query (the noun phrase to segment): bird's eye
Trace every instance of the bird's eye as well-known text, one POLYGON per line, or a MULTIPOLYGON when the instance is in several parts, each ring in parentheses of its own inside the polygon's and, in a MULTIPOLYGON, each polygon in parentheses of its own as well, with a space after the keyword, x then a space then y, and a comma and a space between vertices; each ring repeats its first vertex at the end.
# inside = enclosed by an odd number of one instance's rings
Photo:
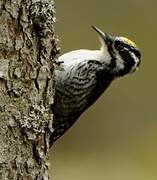
POLYGON ((124 46, 120 45, 122 44, 118 44, 115 46, 117 50, 121 51, 124 50, 124 46))

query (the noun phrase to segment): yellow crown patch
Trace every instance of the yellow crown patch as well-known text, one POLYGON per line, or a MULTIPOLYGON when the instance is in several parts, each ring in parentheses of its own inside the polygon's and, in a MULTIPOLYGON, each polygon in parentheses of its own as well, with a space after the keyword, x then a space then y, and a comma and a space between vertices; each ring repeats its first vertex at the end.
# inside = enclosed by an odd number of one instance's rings
POLYGON ((129 39, 125 37, 120 37, 120 39, 126 42, 130 45, 135 47, 136 49, 137 47, 137 46, 134 42, 129 39))

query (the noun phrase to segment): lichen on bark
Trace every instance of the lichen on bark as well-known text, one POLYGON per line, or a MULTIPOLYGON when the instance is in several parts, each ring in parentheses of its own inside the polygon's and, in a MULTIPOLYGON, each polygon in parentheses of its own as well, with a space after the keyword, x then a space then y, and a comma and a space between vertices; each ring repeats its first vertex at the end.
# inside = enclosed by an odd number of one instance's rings
POLYGON ((0 2, 0 179, 19 179, 23 180, 44 179, 48 179, 47 169, 48 169, 47 163, 49 148, 49 138, 50 134, 53 130, 51 125, 53 119, 53 115, 50 108, 53 103, 54 88, 53 77, 53 72, 56 59, 59 51, 57 45, 57 39, 54 33, 55 12, 54 3, 52 0, 12 0, 8 1, 4 0, 0 2))

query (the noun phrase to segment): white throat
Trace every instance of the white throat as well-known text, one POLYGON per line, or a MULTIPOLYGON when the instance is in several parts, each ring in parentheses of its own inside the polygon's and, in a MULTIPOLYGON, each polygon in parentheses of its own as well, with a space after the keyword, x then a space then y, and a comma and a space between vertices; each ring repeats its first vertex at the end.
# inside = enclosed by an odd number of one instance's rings
POLYGON ((110 64, 111 62, 111 58, 112 58, 106 46, 104 45, 103 44, 100 50, 101 56, 102 61, 106 63, 106 64, 110 64))

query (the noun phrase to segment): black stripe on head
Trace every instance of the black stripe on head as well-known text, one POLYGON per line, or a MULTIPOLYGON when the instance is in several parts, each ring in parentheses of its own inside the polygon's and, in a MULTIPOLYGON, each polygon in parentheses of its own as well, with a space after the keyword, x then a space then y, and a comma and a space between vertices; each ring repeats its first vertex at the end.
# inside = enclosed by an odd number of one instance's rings
POLYGON ((124 67, 121 71, 120 69, 120 75, 124 75, 129 73, 134 65, 135 65, 135 61, 133 57, 132 57, 130 52, 128 51, 120 51, 119 53, 122 58, 124 61, 124 67))
POLYGON ((121 51, 125 48, 134 53, 136 57, 140 60, 141 56, 140 50, 138 48, 126 43, 125 41, 117 40, 115 40, 115 48, 119 51, 121 51))
POLYGON ((123 76, 124 75, 129 73, 134 65, 135 65, 135 59, 132 57, 131 52, 135 54, 135 57, 136 55, 139 59, 140 58, 140 54, 138 50, 134 47, 128 44, 123 41, 119 40, 115 40, 115 45, 114 43, 115 48, 119 53, 124 62, 124 68, 119 71, 119 75, 123 76))
POLYGON ((141 54, 139 50, 139 49, 132 47, 131 48, 131 52, 133 52, 134 53, 137 58, 138 56, 139 61, 141 58, 141 54))

